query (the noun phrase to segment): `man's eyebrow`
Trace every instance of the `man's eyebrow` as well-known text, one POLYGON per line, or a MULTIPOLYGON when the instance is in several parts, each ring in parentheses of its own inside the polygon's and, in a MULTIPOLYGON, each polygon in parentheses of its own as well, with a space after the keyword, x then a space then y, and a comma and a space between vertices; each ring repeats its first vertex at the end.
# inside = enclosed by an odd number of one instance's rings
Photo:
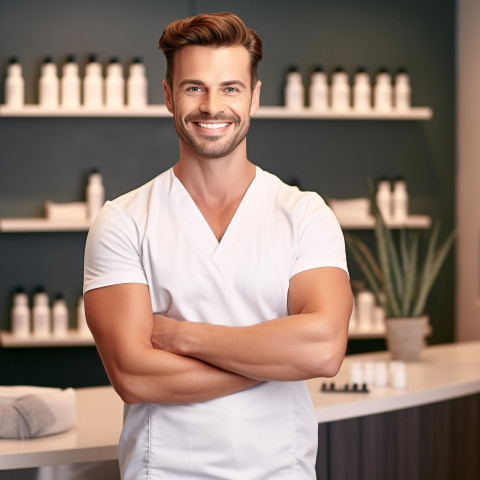
POLYGON ((181 82, 180 81, 179 88, 185 87, 183 86, 188 85, 200 85, 198 86, 204 85, 204 82, 200 81, 201 80, 190 79, 186 79, 181 82))
POLYGON ((228 80, 230 81, 225 81, 220 83, 221 86, 227 86, 236 85, 244 89, 246 89, 247 88, 245 84, 242 81, 238 80, 228 80))
MULTIPOLYGON (((178 88, 182 88, 187 85, 192 85, 203 86, 204 82, 199 80, 193 79, 186 79, 182 81, 181 81, 178 88)), ((245 85, 242 81, 238 80, 228 80, 220 83, 220 86, 229 86, 236 85, 244 89, 248 88, 245 85)))

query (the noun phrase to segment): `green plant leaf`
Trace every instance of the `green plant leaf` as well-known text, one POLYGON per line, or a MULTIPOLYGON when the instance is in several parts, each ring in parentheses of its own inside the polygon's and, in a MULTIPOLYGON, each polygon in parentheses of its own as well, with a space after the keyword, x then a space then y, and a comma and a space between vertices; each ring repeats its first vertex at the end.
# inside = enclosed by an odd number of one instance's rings
POLYGON ((383 291, 381 278, 378 278, 379 271, 378 265, 369 249, 360 239, 353 235, 349 234, 345 234, 345 240, 348 247, 362 271, 369 286, 376 298, 378 304, 384 308, 386 312, 390 311, 388 304, 383 300, 383 291))

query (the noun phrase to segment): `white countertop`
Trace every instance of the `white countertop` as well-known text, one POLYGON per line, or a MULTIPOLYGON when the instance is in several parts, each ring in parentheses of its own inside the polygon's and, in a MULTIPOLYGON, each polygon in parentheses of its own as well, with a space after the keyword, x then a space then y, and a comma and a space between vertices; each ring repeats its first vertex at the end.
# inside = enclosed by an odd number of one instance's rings
POLYGON ((316 378, 307 382, 319 423, 334 421, 380 413, 437 402, 480 392, 480 342, 466 342, 453 344, 430 346, 422 352, 420 361, 406 363, 407 379, 407 387, 399 391, 391 387, 369 387, 370 393, 331 393, 321 392, 321 384, 334 382, 340 389, 349 382, 350 368, 352 362, 381 361, 390 361, 390 354, 386 352, 347 356, 337 376, 331 379, 316 378))
POLYGON ((76 389, 77 419, 75 427, 63 433, 55 435, 25 440, 0 439, 0 470, 86 462, 97 462, 116 459, 118 454, 118 441, 122 427, 123 409, 123 403, 111 386, 99 387, 76 389))
MULTIPOLYGON (((480 342, 467 342, 429 347, 422 353, 421 361, 407 364, 407 388, 403 390, 396 390, 390 387, 371 387, 370 393, 324 393, 320 391, 322 383, 332 381, 341 388, 349 381, 350 364, 354 361, 386 361, 390 359, 389 353, 385 352, 350 356, 346 358, 338 375, 332 379, 312 379, 307 382, 314 405, 319 423, 334 421, 417 406, 463 396, 480 392, 480 342)), ((75 427, 67 432, 52 436, 28 440, 0 440, 0 470, 84 462, 98 462, 117 459, 118 441, 122 427, 123 403, 110 386, 76 389, 77 407, 77 422, 75 427)))

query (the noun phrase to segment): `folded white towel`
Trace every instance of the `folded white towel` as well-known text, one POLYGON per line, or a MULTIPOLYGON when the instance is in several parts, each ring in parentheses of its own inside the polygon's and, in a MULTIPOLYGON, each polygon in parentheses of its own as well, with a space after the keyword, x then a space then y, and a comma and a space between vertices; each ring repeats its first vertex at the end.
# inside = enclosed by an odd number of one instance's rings
POLYGON ((76 410, 75 393, 73 389, 63 389, 23 386, 13 386, 11 387, 0 387, 0 438, 11 438, 24 439, 60 433, 74 426, 76 419, 76 410))

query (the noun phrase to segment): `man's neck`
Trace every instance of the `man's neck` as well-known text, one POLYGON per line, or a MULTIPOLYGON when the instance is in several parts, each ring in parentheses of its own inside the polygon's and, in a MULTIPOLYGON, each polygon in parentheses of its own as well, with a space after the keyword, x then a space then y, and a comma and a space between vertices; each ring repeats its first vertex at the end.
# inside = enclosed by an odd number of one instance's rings
POLYGON ((207 204, 211 204, 228 202, 234 198, 242 197, 255 177, 256 167, 247 160, 245 144, 240 144, 235 150, 225 157, 215 158, 200 157, 186 148, 180 148, 180 159, 174 167, 175 176, 180 180, 193 199, 207 204))

